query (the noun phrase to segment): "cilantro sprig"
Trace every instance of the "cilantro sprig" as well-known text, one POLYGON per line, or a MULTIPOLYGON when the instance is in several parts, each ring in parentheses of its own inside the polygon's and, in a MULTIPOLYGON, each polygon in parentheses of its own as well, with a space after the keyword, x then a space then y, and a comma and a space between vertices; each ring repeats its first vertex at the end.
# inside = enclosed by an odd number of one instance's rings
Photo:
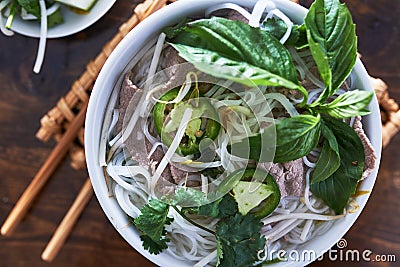
POLYGON ((264 249, 265 243, 265 238, 261 237, 260 233, 263 223, 258 219, 250 215, 242 215, 238 213, 233 216, 231 216, 219 222, 216 229, 218 262, 217 266, 226 267, 236 266, 240 267, 251 266, 258 260, 259 251, 264 249))
POLYGON ((166 236, 166 231, 165 226, 170 224, 174 220, 167 216, 169 211, 169 205, 157 199, 151 199, 148 204, 142 207, 141 211, 141 215, 134 219, 134 224, 141 233, 141 239, 143 243, 144 248, 148 250, 151 254, 158 254, 164 249, 168 248, 167 242, 170 240, 166 236))
POLYGON ((217 266, 236 266, 241 267, 250 266, 259 259, 257 257, 259 251, 264 249, 265 240, 260 233, 262 225, 261 221, 252 215, 248 214, 244 215, 238 213, 238 205, 232 196, 228 194, 210 203, 191 208, 184 208, 180 209, 177 203, 185 203, 194 196, 200 200, 199 204, 205 198, 199 196, 202 194, 193 193, 197 190, 187 188, 179 188, 173 198, 168 201, 156 199, 151 199, 148 204, 142 207, 141 214, 137 218, 133 219, 133 223, 141 233, 141 238, 144 248, 153 254, 158 254, 168 247, 169 238, 167 236, 166 226, 174 220, 167 216, 171 207, 180 214, 184 219, 203 230, 215 235, 217 246, 217 256, 218 254, 217 266), (215 231, 198 224, 189 217, 187 213, 219 218, 215 231))
POLYGON ((226 195, 209 204, 198 207, 197 212, 199 215, 208 216, 221 219, 217 224, 216 228, 217 254, 217 266, 225 267, 236 266, 240 267, 251 266, 259 259, 257 258, 259 251, 263 250, 265 245, 265 238, 262 237, 260 233, 262 225, 261 221, 254 216, 250 214, 243 215, 238 212, 238 205, 234 198, 229 194, 226 195))

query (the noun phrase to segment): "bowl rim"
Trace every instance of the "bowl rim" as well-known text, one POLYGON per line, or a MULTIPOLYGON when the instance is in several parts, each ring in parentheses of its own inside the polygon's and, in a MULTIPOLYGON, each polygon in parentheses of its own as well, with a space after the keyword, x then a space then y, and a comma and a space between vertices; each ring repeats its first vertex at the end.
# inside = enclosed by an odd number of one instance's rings
MULTIPOLYGON (((186 262, 179 260, 164 252, 158 255, 154 255, 143 249, 140 239, 134 227, 126 227, 127 217, 115 202, 108 195, 104 174, 98 160, 98 147, 100 140, 100 132, 102 127, 104 111, 112 90, 129 65, 129 60, 149 38, 154 38, 159 34, 158 30, 150 33, 147 29, 159 29, 161 25, 172 25, 188 14, 205 9, 208 5, 228 2, 243 5, 253 6, 258 0, 250 0, 244 3, 240 0, 180 0, 169 5, 152 14, 138 25, 121 41, 108 58, 98 76, 93 88, 88 107, 85 124, 85 153, 88 170, 96 196, 105 214, 116 229, 127 242, 140 253, 154 263, 160 266, 170 265, 189 266, 186 262)), ((355 222, 365 206, 370 194, 358 197, 357 201, 361 208, 356 213, 348 214, 342 219, 334 224, 331 229, 307 243, 306 247, 311 246, 319 257, 339 241, 355 222)), ((366 132, 373 131, 373 135, 369 136, 377 157, 375 168, 371 175, 362 182, 361 190, 372 190, 375 182, 379 166, 382 147, 381 142, 382 132, 379 108, 376 96, 375 95, 370 105, 371 114, 366 117, 366 132)), ((369 91, 373 91, 368 74, 360 59, 358 59, 354 68, 359 85, 369 91)), ((303 18, 308 9, 289 1, 271 0, 277 7, 286 13, 290 10, 303 18)), ((311 260, 280 262, 273 266, 305 266, 316 259, 311 260)))

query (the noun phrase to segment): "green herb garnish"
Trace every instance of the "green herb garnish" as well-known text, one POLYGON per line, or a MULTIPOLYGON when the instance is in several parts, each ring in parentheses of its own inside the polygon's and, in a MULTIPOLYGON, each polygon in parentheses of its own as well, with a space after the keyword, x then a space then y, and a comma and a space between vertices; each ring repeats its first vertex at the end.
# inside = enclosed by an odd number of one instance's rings
POLYGON ((307 36, 310 49, 319 70, 322 78, 325 84, 325 89, 313 106, 324 102, 329 96, 333 95, 346 79, 352 70, 357 58, 357 39, 355 31, 355 26, 352 20, 351 14, 345 5, 340 3, 339 0, 317 0, 311 6, 305 19, 305 25, 307 29, 307 36))
POLYGON ((167 217, 169 209, 169 205, 163 202, 156 199, 151 199, 141 210, 141 215, 134 219, 134 223, 137 228, 141 233, 141 239, 143 243, 143 247, 151 253, 156 254, 160 253, 162 250, 168 248, 167 241, 168 243, 169 239, 165 237, 166 233, 165 226, 169 224, 174 220, 171 218, 167 217))
MULTIPOLYGON (((332 174, 327 178, 322 181, 317 180, 314 175, 311 181, 310 189, 315 195, 324 200, 327 205, 334 210, 336 214, 342 213, 351 195, 355 193, 357 185, 361 179, 365 161, 365 155, 362 143, 359 137, 351 127, 339 120, 331 118, 325 117, 324 121, 336 138, 338 146, 338 152, 340 156, 340 164, 336 171, 331 170, 332 174)), ((323 159, 320 155, 319 161, 323 159)))
MULTIPOLYGON (((245 215, 237 214, 238 206, 234 199, 228 194, 223 197, 211 203, 191 209, 179 209, 177 205, 172 205, 157 199, 151 199, 149 203, 141 208, 141 215, 133 219, 133 223, 141 233, 141 238, 144 248, 153 254, 157 254, 168 247, 167 242, 169 242, 165 226, 171 223, 173 219, 167 216, 171 207, 175 210, 185 219, 194 225, 202 229, 215 235, 217 241, 218 261, 217 266, 249 266, 257 260, 258 251, 264 250, 265 240, 260 233, 262 225, 259 219, 250 214, 245 215), (221 218, 216 227, 216 231, 211 230, 195 222, 185 214, 189 211, 201 215, 221 218)), ((185 190, 178 189, 171 203, 180 203, 190 201, 194 193, 185 190)))
MULTIPOLYGON (((366 108, 373 96, 373 92, 357 90, 346 92, 333 100, 329 100, 348 77, 355 64, 357 56, 357 39, 353 22, 347 7, 338 0, 316 0, 312 5, 306 17, 303 25, 297 25, 292 29, 291 42, 295 42, 306 33, 307 43, 325 86, 324 90, 317 100, 309 104, 301 103, 302 114, 295 117, 284 119, 276 123, 276 149, 273 162, 285 162, 303 157, 316 147, 319 141, 323 141, 323 147, 312 177, 312 192, 319 196, 337 213, 341 213, 362 173, 365 158, 361 141, 352 128, 338 120, 359 115, 363 116, 369 113, 366 108), (343 145, 343 136, 351 136, 358 141, 352 147, 343 145), (339 182, 347 187, 348 191, 340 190, 339 182), (353 168, 354 161, 358 163, 357 168, 353 168), (345 175, 350 170, 351 175, 345 175)), ((190 22, 180 31, 174 31, 175 36, 169 40, 183 58, 194 64, 198 69, 214 76, 228 79, 248 85, 282 86, 286 88, 299 90, 307 100, 307 94, 299 84, 289 52, 276 38, 281 38, 286 28, 280 20, 267 20, 264 25, 264 29, 250 27, 245 23, 218 18, 190 22), (249 80, 242 79, 244 72, 249 80), (212 64, 218 64, 219 68, 214 68, 212 64)), ((267 146, 275 136, 273 129, 265 129, 264 132, 244 139, 240 142, 231 145, 230 149, 232 154, 243 157, 243 152, 247 149, 248 158, 262 162, 271 158, 265 155, 274 150, 267 146)))
POLYGON ((217 77, 232 80, 250 86, 258 85, 277 86, 281 86, 292 89, 299 90, 304 96, 305 102, 307 99, 307 91, 298 83, 296 72, 289 53, 287 49, 271 34, 267 31, 252 27, 245 23, 217 17, 213 17, 209 19, 202 19, 189 23, 179 31, 175 30, 174 34, 169 40, 172 46, 178 51, 180 56, 193 64, 198 69, 206 73, 217 77))

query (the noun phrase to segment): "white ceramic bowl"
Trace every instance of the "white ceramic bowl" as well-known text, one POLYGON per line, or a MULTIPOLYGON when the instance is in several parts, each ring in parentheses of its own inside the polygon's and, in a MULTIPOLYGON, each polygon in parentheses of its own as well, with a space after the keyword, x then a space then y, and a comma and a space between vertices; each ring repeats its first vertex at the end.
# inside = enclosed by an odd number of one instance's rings
MULTIPOLYGON (((100 136, 105 109, 111 92, 121 76, 125 73, 131 59, 143 45, 159 34, 164 27, 172 25, 180 21, 187 16, 203 14, 205 9, 215 4, 229 2, 252 8, 257 0, 244 1, 240 0, 181 0, 162 9, 149 17, 132 30, 121 42, 112 53, 102 69, 95 84, 90 100, 86 118, 85 139, 86 158, 89 172, 95 193, 104 211, 111 222, 124 239, 134 248, 154 263, 161 266, 190 266, 184 261, 178 260, 164 253, 154 256, 143 249, 138 233, 133 226, 127 227, 127 217, 114 199, 109 197, 103 171, 99 164, 99 150, 100 136)), ((357 197, 360 208, 356 213, 348 214, 345 218, 335 222, 330 230, 324 234, 316 237, 305 245, 301 246, 299 250, 312 250, 319 256, 338 242, 354 223, 368 200, 369 194, 357 197)), ((367 179, 363 181, 360 189, 371 191, 376 178, 381 152, 381 125, 379 107, 375 97, 369 107, 372 113, 363 119, 364 126, 378 157, 376 169, 367 179)), ((301 23, 307 11, 305 8, 288 1, 274 0, 276 6, 297 23, 301 23)), ((357 60, 355 67, 356 80, 357 88, 372 91, 368 75, 360 60, 357 60)), ((291 261, 278 263, 273 266, 304 266, 311 261, 306 260, 302 262, 291 261)))

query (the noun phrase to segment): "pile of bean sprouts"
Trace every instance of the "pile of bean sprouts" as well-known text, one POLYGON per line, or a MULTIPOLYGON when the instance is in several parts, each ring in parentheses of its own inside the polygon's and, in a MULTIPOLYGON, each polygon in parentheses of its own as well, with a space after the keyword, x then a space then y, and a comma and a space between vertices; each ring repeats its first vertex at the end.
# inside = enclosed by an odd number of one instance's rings
MULTIPOLYGON (((128 216, 135 218, 140 215, 140 208, 151 200, 156 180, 157 180, 169 161, 176 163, 185 163, 196 169, 196 164, 190 165, 191 155, 184 157, 174 152, 180 142, 173 142, 168 149, 154 133, 153 123, 146 115, 151 111, 152 105, 157 101, 153 94, 158 90, 157 85, 144 87, 142 96, 127 126, 119 132, 114 131, 119 116, 118 103, 120 88, 125 76, 122 75, 110 98, 105 116, 100 149, 99 161, 106 171, 110 194, 115 197, 121 208, 128 216), (151 155, 159 145, 165 150, 165 156, 156 168, 141 166, 125 152, 124 138, 136 131, 138 140, 145 138, 152 144, 151 155)), ((241 140, 244 134, 252 134, 260 132, 260 122, 267 124, 285 117, 298 115, 295 105, 303 100, 302 97, 288 96, 265 86, 239 93, 242 99, 238 100, 231 92, 227 92, 224 87, 215 86, 206 93, 205 97, 218 100, 216 108, 227 107, 235 109, 237 116, 231 118, 225 130, 221 130, 215 141, 216 159, 207 163, 214 167, 221 167, 229 173, 247 166, 248 160, 230 155, 227 149, 228 142, 241 140), (266 99, 256 98, 256 92, 261 92, 266 99), (274 108, 274 118, 267 116, 274 108), (244 100, 251 110, 242 104, 244 100), (254 112, 256 116, 247 116, 254 112)), ((306 182, 304 196, 300 197, 288 196, 282 199, 279 205, 273 213, 262 219, 263 225, 261 232, 266 240, 266 250, 292 249, 329 230, 335 220, 344 217, 346 212, 340 215, 335 215, 324 202, 316 198, 309 191, 310 177, 321 149, 317 147, 307 156, 303 157, 305 169, 304 177, 306 182)), ((169 247, 165 252, 179 259, 185 259, 188 263, 198 267, 203 266, 215 266, 217 254, 215 236, 193 225, 178 214, 174 209, 170 209, 169 216, 175 219, 167 228, 169 247)), ((126 73, 133 73, 132 82, 137 85, 150 84, 146 82, 160 69, 160 64, 163 60, 162 53, 168 46, 165 42, 165 35, 160 33, 159 37, 146 44, 136 55, 126 69, 126 73)), ((283 45, 289 36, 292 21, 269 1, 258 1, 252 12, 232 3, 217 5, 205 11, 204 17, 208 17, 218 10, 235 10, 249 20, 249 24, 258 28, 266 18, 276 17, 283 20, 289 29, 280 40, 283 45)), ((323 82, 310 70, 316 66, 308 49, 298 50, 292 47, 288 47, 298 73, 299 80, 308 80, 312 84, 306 88, 309 94, 309 101, 315 100, 324 88, 323 82)), ((208 184, 212 179, 200 173, 192 175, 186 179, 197 181, 202 185, 201 190, 205 193, 209 192, 208 184)), ((218 219, 190 216, 199 224, 214 230, 218 219)), ((352 74, 337 94, 353 89, 353 75, 352 74)), ((187 86, 194 83, 194 76, 188 72, 185 82, 187 86)), ((191 117, 185 112, 183 121, 191 117)), ((182 130, 182 121, 178 130, 182 130)), ((180 140, 178 135, 176 140, 180 140)))

